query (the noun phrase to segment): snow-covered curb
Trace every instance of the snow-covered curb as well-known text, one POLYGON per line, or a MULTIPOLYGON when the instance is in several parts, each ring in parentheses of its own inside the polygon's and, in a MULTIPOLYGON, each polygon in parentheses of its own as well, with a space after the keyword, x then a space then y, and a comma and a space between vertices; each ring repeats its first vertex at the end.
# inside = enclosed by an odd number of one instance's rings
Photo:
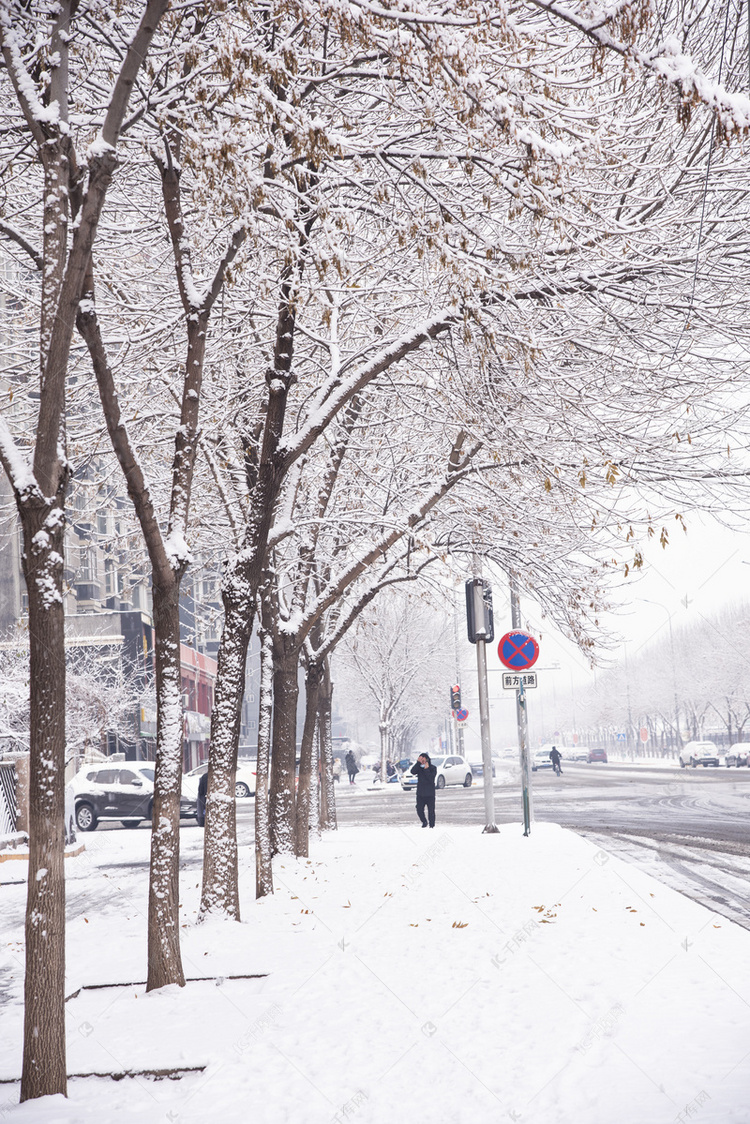
MULTIPOLYGON (((4 850, 0 850, 0 862, 15 860, 28 861, 29 854, 28 841, 28 837, 24 835, 22 843, 12 849, 4 850)), ((64 858, 68 858, 77 857, 85 851, 85 843, 81 841, 66 846, 64 850, 64 858)))

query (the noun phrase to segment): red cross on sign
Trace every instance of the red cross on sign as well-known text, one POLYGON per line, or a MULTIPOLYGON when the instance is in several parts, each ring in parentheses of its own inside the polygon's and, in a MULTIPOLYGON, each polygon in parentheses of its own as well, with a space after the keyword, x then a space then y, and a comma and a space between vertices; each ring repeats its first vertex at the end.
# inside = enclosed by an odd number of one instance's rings
POLYGON ((537 641, 527 633, 519 631, 513 631, 504 635, 501 639, 498 646, 498 653, 501 663, 506 667, 514 671, 524 671, 533 666, 539 656, 539 649, 537 641))

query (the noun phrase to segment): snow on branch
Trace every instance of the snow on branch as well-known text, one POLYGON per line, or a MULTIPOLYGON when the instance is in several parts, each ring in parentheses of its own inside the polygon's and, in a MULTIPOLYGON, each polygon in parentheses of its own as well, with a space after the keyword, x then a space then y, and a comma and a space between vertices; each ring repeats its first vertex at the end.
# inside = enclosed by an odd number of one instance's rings
POLYGON ((334 628, 318 649, 314 648, 309 637, 306 641, 306 650, 309 658, 320 661, 329 656, 360 615, 382 591, 393 586, 418 580, 425 568, 437 560, 438 555, 431 555, 424 559, 411 571, 393 575, 393 568, 407 557, 409 551, 405 551, 400 558, 387 566, 384 575, 382 571, 371 581, 346 614, 337 621, 334 628))
POLYGON ((4 220, 0 218, 0 234, 4 235, 10 240, 14 242, 31 258, 37 270, 41 271, 43 268, 43 255, 33 247, 20 231, 4 220))
POLYGON ((165 536, 164 543, 164 547, 171 568, 176 572, 183 570, 191 563, 192 559, 191 552, 183 535, 177 530, 172 530, 165 536))
POLYGON ((461 433, 454 444, 449 457, 448 468, 445 474, 437 480, 427 494, 395 525, 375 542, 368 546, 360 556, 352 561, 340 575, 332 579, 313 604, 302 614, 297 612, 282 627, 282 632, 307 634, 312 626, 331 605, 382 555, 397 543, 404 535, 414 531, 440 501, 468 472, 473 471, 473 460, 482 446, 476 442, 467 453, 461 456, 466 434, 461 433))
POLYGON ((332 379, 321 398, 320 404, 294 438, 280 444, 279 453, 288 467, 311 447, 317 438, 350 400, 380 374, 408 355, 450 328, 459 319, 460 311, 456 308, 450 308, 419 324, 410 332, 398 338, 385 348, 379 351, 367 362, 355 368, 349 376, 343 379, 337 376, 332 379))
POLYGON ((729 92, 720 82, 715 82, 702 72, 690 55, 684 54, 677 36, 668 36, 654 51, 643 50, 634 43, 617 38, 608 30, 614 19, 629 9, 630 5, 613 5, 587 18, 556 0, 530 0, 533 5, 580 31, 605 51, 610 51, 632 60, 645 71, 649 71, 676 88, 684 107, 688 110, 691 104, 703 103, 715 112, 725 133, 744 132, 750 128, 750 98, 743 94, 729 92))
POLYGON ((45 140, 43 124, 59 124, 60 115, 58 102, 53 102, 49 107, 45 107, 38 98, 36 86, 23 61, 22 46, 17 30, 13 26, 12 17, 8 6, 3 5, 0 11, 0 42, 7 70, 22 111, 37 144, 42 145, 45 140))
POLYGON ((159 23, 169 7, 169 0, 149 0, 140 23, 129 46, 114 87, 100 135, 100 139, 94 142, 93 148, 102 147, 113 148, 116 144, 132 90, 159 23))
POLYGON ((25 498, 35 493, 41 497, 41 491, 33 472, 31 466, 17 445, 5 420, 0 416, 0 460, 7 474, 12 487, 17 497, 25 498))

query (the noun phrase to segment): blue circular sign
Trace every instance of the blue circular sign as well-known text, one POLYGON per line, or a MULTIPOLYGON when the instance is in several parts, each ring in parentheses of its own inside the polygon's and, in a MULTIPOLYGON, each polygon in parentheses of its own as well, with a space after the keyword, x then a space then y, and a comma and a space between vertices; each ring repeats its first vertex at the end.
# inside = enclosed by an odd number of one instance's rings
POLYGON ((462 722, 468 718, 469 712, 467 708, 461 708, 455 711, 455 716, 458 722, 462 722))
POLYGON ((501 663, 506 667, 515 671, 524 671, 533 666, 539 656, 539 647, 537 641, 527 633, 520 631, 512 631, 504 635, 501 639, 498 646, 498 653, 501 663))

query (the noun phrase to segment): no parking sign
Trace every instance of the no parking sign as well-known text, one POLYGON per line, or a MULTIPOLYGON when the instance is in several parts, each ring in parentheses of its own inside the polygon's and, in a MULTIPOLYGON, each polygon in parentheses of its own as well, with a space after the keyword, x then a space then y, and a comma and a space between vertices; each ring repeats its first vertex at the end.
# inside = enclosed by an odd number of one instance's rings
POLYGON ((514 671, 524 671, 533 666, 539 655, 539 647, 536 639, 523 631, 512 631, 504 635, 501 639, 498 646, 498 655, 501 662, 504 666, 514 671))

